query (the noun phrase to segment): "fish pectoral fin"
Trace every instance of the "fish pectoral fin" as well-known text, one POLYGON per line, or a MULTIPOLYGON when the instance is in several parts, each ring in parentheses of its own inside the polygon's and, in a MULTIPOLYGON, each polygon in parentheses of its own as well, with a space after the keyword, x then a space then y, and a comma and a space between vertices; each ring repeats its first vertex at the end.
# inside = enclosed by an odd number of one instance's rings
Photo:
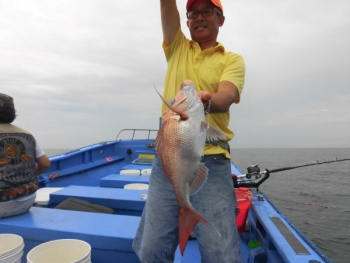
POLYGON ((208 171, 209 171, 207 167, 202 163, 200 163, 198 169, 198 170, 194 178, 191 180, 190 185, 190 196, 195 194, 199 191, 206 181, 207 179, 208 171))
POLYGON ((222 140, 226 140, 226 138, 224 134, 222 132, 215 128, 209 125, 209 127, 206 131, 206 139, 207 141, 222 140))
POLYGON ((206 132, 210 126, 207 122, 203 121, 201 121, 200 128, 200 134, 202 134, 206 132))

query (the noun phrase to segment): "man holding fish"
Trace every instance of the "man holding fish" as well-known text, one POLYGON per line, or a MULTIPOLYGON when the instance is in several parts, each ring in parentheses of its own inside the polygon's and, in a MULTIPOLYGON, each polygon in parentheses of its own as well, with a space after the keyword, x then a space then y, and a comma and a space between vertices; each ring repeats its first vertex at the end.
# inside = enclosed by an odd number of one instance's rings
POLYGON ((226 51, 223 45, 217 42, 219 29, 224 23, 223 7, 220 0, 188 0, 186 5, 188 26, 192 40, 187 39, 181 30, 179 14, 175 0, 161 0, 161 17, 164 41, 163 47, 168 64, 168 69, 165 82, 162 125, 156 140, 157 155, 154 160, 146 204, 133 246, 142 263, 173 262, 178 243, 182 254, 192 230, 198 241, 202 263, 233 262, 241 262, 237 228, 235 222, 235 209, 236 203, 231 176, 230 157, 228 142, 233 137, 233 133, 228 127, 230 117, 229 110, 232 103, 239 103, 244 83, 245 68, 243 59, 240 55, 226 51))

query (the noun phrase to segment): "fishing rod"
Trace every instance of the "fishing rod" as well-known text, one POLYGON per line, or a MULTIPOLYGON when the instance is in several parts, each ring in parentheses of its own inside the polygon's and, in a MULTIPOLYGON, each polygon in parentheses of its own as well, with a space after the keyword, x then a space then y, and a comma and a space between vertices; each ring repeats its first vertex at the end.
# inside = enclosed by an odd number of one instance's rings
POLYGON ((320 162, 316 160, 315 162, 308 164, 296 166, 292 166, 288 167, 280 168, 269 170, 269 173, 273 173, 282 171, 294 169, 302 167, 317 165, 336 162, 346 161, 350 160, 350 158, 346 159, 339 159, 335 158, 334 160, 320 162))
POLYGON ((350 159, 350 158, 345 159, 341 159, 335 158, 335 159, 327 161, 320 162, 316 160, 315 162, 307 164, 302 165, 292 166, 274 169, 268 170, 270 169, 265 169, 264 171, 260 172, 260 168, 259 168, 258 164, 250 165, 247 169, 247 173, 242 175, 232 175, 235 187, 258 188, 264 181, 268 179, 270 174, 273 173, 289 170, 304 167, 323 164, 330 163, 345 161, 349 161, 350 159), (244 179, 238 182, 237 179, 244 179), (250 178, 255 177, 254 180, 250 178), (247 180, 243 180, 245 179, 249 179, 247 180))

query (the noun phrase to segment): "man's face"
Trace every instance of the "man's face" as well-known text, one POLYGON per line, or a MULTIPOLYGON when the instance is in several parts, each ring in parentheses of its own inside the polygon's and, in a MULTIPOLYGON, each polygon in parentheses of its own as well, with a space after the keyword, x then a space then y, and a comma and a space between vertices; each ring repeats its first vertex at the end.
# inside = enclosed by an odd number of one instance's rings
MULTIPOLYGON (((218 34, 219 29, 223 24, 225 19, 223 15, 219 15, 217 11, 210 9, 215 7, 210 0, 196 0, 191 6, 188 13, 192 12, 197 13, 196 11, 203 11, 203 13, 199 12, 198 16, 195 18, 188 18, 187 25, 189 28, 192 39, 197 42, 201 43, 213 41, 215 42, 218 34), (203 15, 204 11, 202 9, 207 10, 208 7, 212 12, 209 16, 207 12, 204 13, 207 15, 203 15)), ((220 9, 216 7, 217 10, 220 11, 220 9)))

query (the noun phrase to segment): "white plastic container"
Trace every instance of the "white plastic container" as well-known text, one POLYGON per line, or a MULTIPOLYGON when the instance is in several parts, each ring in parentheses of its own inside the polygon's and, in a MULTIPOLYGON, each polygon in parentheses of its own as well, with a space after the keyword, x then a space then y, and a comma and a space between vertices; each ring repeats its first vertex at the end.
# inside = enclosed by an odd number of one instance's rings
POLYGON ((141 176, 150 176, 151 174, 152 169, 142 169, 141 172, 141 176))
POLYGON ((91 246, 86 242, 81 240, 71 239, 61 239, 44 243, 40 245, 33 248, 27 255, 27 263, 90 263, 91 253, 91 246))
POLYGON ((148 184, 138 183, 132 183, 130 184, 126 184, 124 187, 124 189, 137 190, 148 190, 149 185, 148 184))
POLYGON ((23 254, 23 249, 18 251, 12 255, 8 256, 9 257, 0 258, 0 263, 21 263, 21 259, 23 254))
POLYGON ((24 243, 22 237, 14 234, 0 234, 0 262, 3 263, 21 263, 21 258, 23 254, 24 243))
POLYGON ((120 171, 120 175, 124 175, 135 176, 140 176, 140 170, 134 169, 129 169, 127 170, 122 170, 120 171))

